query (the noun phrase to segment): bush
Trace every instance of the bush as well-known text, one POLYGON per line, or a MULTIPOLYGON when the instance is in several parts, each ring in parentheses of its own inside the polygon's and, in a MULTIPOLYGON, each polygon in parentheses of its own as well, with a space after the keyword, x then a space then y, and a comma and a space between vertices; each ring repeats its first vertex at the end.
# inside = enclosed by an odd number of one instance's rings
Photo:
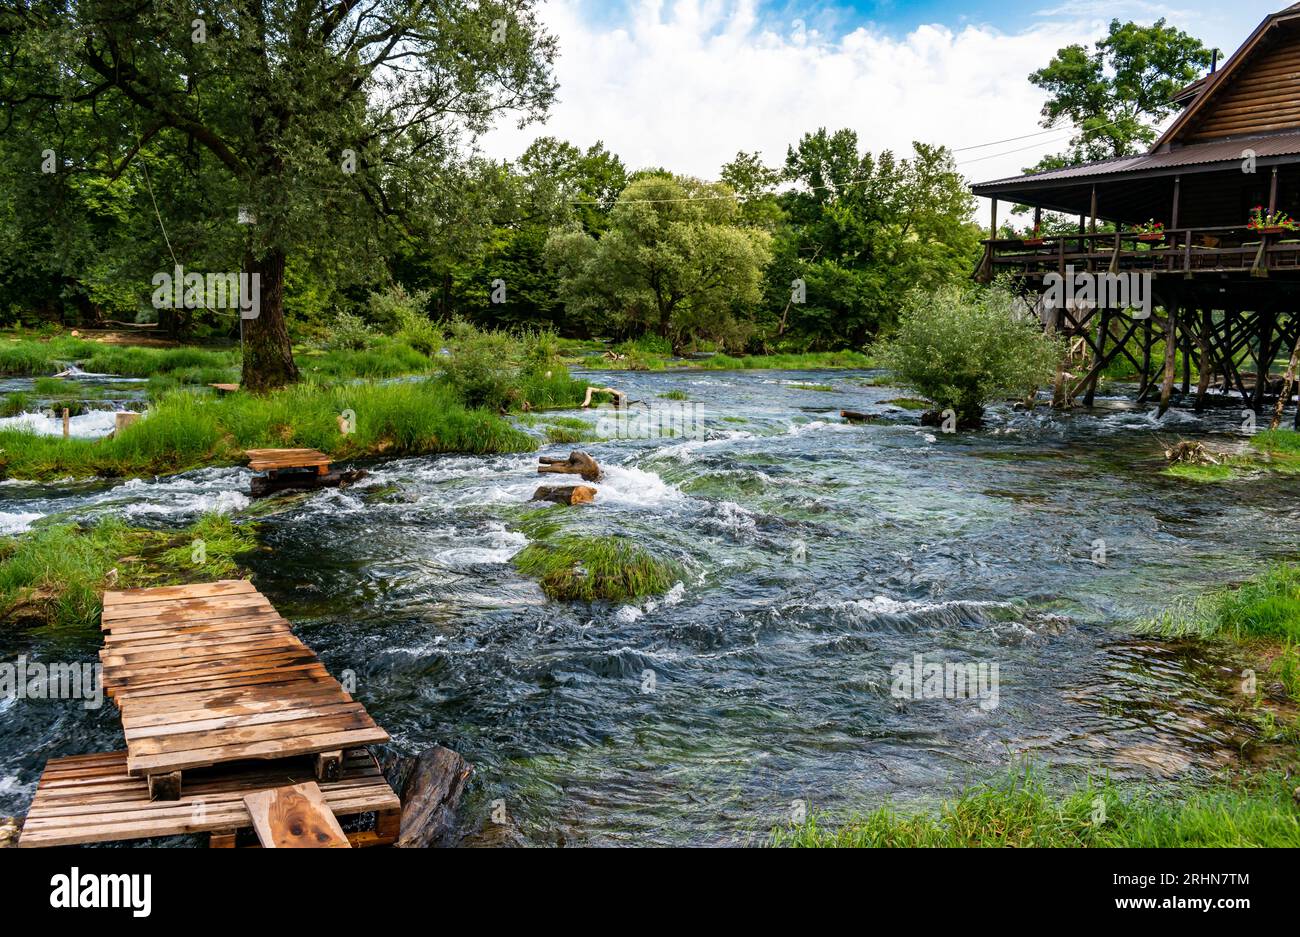
POLYGON ((409 295, 402 286, 397 285, 382 293, 372 293, 369 298, 369 311, 371 319, 384 329, 392 333, 401 341, 423 354, 430 357, 438 353, 442 346, 443 338, 441 331, 428 317, 427 310, 430 291, 418 291, 409 295))
POLYGON ((444 380, 469 407, 484 407, 500 411, 574 406, 583 399, 586 383, 571 378, 559 357, 559 344, 552 332, 527 332, 517 335, 505 331, 480 329, 465 320, 452 320, 447 339, 447 355, 438 359, 444 380))
POLYGON ((967 291, 952 287, 929 294, 913 293, 905 303, 896 335, 881 348, 882 363, 893 371, 898 381, 936 403, 940 410, 951 408, 957 415, 959 425, 978 425, 985 404, 996 397, 1026 394, 1050 379, 1063 351, 1059 343, 1017 308, 1018 302, 1012 294, 997 287, 967 291))
POLYGON ((329 344, 334 349, 358 351, 366 349, 375 336, 365 319, 352 313, 340 312, 335 318, 330 334, 329 344))

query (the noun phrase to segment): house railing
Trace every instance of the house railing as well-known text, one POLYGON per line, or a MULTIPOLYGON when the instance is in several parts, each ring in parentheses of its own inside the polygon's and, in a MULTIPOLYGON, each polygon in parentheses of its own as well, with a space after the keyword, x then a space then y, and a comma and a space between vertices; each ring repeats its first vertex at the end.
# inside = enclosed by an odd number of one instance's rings
POLYGON ((1127 231, 1056 235, 1039 238, 985 239, 983 256, 975 277, 986 282, 998 274, 1038 276, 1053 272, 1064 275, 1070 267, 1076 272, 1098 273, 1143 270, 1159 273, 1246 272, 1265 277, 1270 270, 1300 270, 1300 231, 1261 231, 1242 226, 1167 229, 1157 236, 1137 231, 1127 231))

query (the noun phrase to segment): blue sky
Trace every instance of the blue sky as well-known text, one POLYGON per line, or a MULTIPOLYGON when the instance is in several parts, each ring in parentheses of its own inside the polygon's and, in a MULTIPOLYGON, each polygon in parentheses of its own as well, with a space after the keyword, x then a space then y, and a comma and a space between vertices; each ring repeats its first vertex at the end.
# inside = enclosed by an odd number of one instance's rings
POLYGON ((1063 146, 1069 128, 1010 144, 973 149, 980 144, 1038 132, 1043 95, 1026 80, 1063 45, 1099 39, 1111 17, 1149 23, 1160 17, 1230 54, 1267 13, 1286 6, 1285 0, 1163 3, 1071 0, 1055 5, 1035 0, 977 0, 960 4, 938 0, 854 0, 836 3, 807 0, 547 0, 541 16, 560 44, 559 99, 544 126, 501 126, 484 141, 485 153, 512 159, 538 134, 551 134, 584 146, 600 140, 633 167, 657 165, 711 179, 738 150, 759 151, 770 164, 779 165, 789 144, 821 126, 856 129, 864 149, 908 152, 914 139, 953 147, 962 169, 973 181, 1010 175, 1063 146))

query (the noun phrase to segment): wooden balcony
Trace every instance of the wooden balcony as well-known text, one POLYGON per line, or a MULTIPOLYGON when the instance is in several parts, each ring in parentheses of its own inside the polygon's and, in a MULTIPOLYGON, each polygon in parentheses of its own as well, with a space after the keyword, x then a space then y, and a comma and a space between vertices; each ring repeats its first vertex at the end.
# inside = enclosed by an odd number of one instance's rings
POLYGON ((1064 275, 1071 266, 1075 272, 1106 273, 1149 271, 1158 276, 1178 274, 1187 277, 1230 274, 1264 277, 1275 271, 1294 274, 1300 280, 1300 231, 1263 233, 1240 226, 1171 229, 1164 232, 1163 240, 1155 240, 1135 232, 1113 232, 1051 236, 1035 240, 1017 239, 984 239, 985 252, 974 276, 983 283, 1000 274, 1033 279, 1054 272, 1064 275))

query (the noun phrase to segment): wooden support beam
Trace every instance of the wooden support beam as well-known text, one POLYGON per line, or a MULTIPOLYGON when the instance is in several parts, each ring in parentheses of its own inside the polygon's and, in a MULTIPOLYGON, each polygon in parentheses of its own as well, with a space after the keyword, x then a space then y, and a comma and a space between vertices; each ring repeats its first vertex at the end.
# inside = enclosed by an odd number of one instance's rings
POLYGON ((1174 382, 1178 331, 1179 303, 1176 298, 1167 303, 1164 366, 1164 373, 1158 412, 1158 416, 1162 416, 1167 412, 1174 382))
POLYGON ((1212 326, 1212 311, 1208 308, 1203 308, 1201 312, 1200 325, 1197 336, 1197 341, 1199 353, 1198 366, 1198 382, 1195 403, 1195 412, 1199 413, 1203 411, 1212 371, 1210 360, 1210 340, 1209 336, 1212 326))
POLYGON ((1171 218, 1170 229, 1177 229, 1179 222, 1180 208, 1181 176, 1175 176, 1173 182, 1173 194, 1171 210, 1171 218))
POLYGON ((997 220, 998 206, 998 198, 990 198, 991 205, 990 224, 990 239, 996 239, 998 235, 998 224, 997 220))
POLYGON ((182 782, 182 772, 178 770, 160 774, 148 774, 148 792, 150 801, 161 800, 178 800, 181 794, 182 782))
POLYGON ((1267 389, 1267 382, 1273 344, 1273 335, 1275 314, 1271 310, 1260 314, 1256 348, 1254 356, 1256 364, 1256 380, 1252 395, 1252 408, 1257 414, 1261 413, 1265 394, 1267 389))
POLYGON ((1097 196, 1097 188, 1094 182, 1091 187, 1090 210, 1090 233, 1096 234, 1097 224, 1098 205, 1097 196))
POLYGON ((343 760, 343 750, 334 750, 316 753, 314 757, 315 775, 318 781, 337 781, 341 777, 343 760))
POLYGON ((1272 167, 1270 185, 1268 212, 1270 215, 1276 210, 1278 189, 1278 166, 1272 167))
POLYGON ((231 830, 227 831, 214 831, 209 834, 209 848, 235 848, 236 842, 236 831, 231 830))
POLYGON ((1110 322, 1110 309, 1102 309, 1099 318, 1098 336, 1095 353, 1095 365, 1087 378, 1087 385, 1083 402, 1085 407, 1091 408, 1094 402, 1096 387, 1102 370, 1109 361, 1105 355, 1105 348, 1110 322))

